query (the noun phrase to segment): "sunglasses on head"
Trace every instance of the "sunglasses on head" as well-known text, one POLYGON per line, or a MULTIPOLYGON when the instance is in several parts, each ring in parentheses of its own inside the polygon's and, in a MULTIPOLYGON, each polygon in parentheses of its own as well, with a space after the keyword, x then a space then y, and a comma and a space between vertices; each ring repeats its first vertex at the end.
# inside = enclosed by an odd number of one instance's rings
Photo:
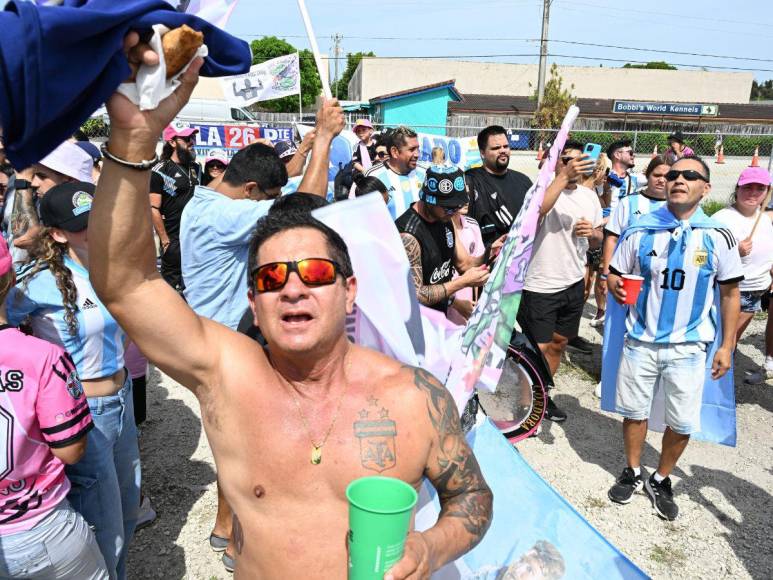
POLYGON ((330 285, 334 283, 337 275, 340 271, 340 266, 334 261, 323 258, 308 258, 300 261, 274 262, 265 264, 258 267, 253 271, 256 291, 261 293, 281 290, 286 284, 291 272, 295 271, 306 286, 317 286, 330 285))
POLYGON ((672 169, 667 172, 665 176, 666 180, 669 182, 675 181, 680 175, 686 180, 691 181, 701 180, 708 183, 709 180, 699 172, 694 170, 676 170, 672 169))

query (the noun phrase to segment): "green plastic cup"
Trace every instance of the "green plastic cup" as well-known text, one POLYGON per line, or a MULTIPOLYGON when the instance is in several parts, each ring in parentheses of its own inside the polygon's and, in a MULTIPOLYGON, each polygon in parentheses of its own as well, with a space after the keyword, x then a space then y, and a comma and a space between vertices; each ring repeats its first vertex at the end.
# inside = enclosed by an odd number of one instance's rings
POLYGON ((398 479, 379 476, 372 476, 354 480, 347 487, 346 494, 349 504, 349 528, 348 537, 349 567, 348 580, 382 580, 384 574, 402 558, 412 513, 418 497, 416 491, 408 484, 398 479))

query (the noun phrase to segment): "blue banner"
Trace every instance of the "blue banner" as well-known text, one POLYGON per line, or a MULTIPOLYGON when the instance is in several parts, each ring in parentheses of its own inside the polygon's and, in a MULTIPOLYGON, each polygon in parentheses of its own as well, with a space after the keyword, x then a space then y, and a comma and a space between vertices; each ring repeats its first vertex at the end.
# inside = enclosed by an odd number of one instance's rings
MULTIPOLYGON (((492 580, 526 578, 604 579, 609 580, 648 578, 646 574, 613 546, 531 468, 487 419, 471 431, 468 439, 494 497, 493 520, 490 528, 479 545, 458 560, 433 574, 433 580, 492 580)), ((439 506, 434 489, 425 482, 420 497, 433 499, 417 516, 417 528, 424 529, 433 523, 425 510, 433 509, 437 513, 439 506)))

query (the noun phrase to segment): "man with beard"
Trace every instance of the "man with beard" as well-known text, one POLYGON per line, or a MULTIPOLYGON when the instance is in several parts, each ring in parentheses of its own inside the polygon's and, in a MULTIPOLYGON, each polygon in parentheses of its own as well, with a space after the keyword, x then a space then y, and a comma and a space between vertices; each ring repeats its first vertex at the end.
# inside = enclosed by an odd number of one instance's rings
POLYGON ((477 139, 483 166, 468 170, 466 176, 471 201, 468 215, 479 223, 484 242, 488 248, 495 240, 508 232, 523 203, 524 198, 532 183, 526 175, 508 168, 510 157, 510 147, 506 131, 503 127, 494 125, 486 128, 478 134, 477 139))
POLYGON ((454 301, 454 294, 463 288, 483 286, 489 277, 488 268, 482 264, 482 257, 472 258, 455 233, 452 220, 467 202, 468 198, 463 172, 455 167, 433 165, 427 171, 426 178, 420 194, 420 200, 407 209, 395 222, 408 255, 418 299, 421 304, 445 313, 454 301), (457 278, 453 278, 454 267, 462 274, 457 278))
POLYGON ((154 228, 158 236, 161 248, 161 273, 164 279, 180 293, 184 288, 181 266, 179 236, 181 216, 184 208, 191 199, 200 177, 200 167, 195 163, 194 136, 199 129, 189 128, 177 129, 170 125, 163 132, 164 144, 160 162, 153 167, 150 182, 150 203, 154 228))
POLYGON ((402 215, 412 204, 418 200, 426 172, 424 168, 417 166, 420 151, 417 133, 408 127, 400 126, 389 133, 387 144, 389 156, 382 164, 377 164, 367 171, 365 175, 378 178, 386 187, 389 195, 388 208, 393 219, 402 215))
MULTIPOLYGON (((231 160, 221 180, 213 189, 197 185, 192 199, 184 208, 180 225, 180 241, 185 298, 196 313, 235 330, 250 306, 244 287, 248 267, 249 243, 259 219, 266 215, 288 180, 286 165, 274 147, 261 143, 253 143, 238 152, 231 160)), ((343 111, 336 101, 325 101, 318 112, 311 160, 299 188, 303 192, 312 192, 324 199, 327 191, 327 174, 330 144, 344 126, 343 111)), ((232 531, 232 511, 223 497, 219 481, 217 518, 209 539, 212 550, 223 551, 222 563, 229 572, 234 569, 234 551, 232 531)), ((292 197, 304 195, 296 193, 292 197)))
POLYGON ((631 171, 635 165, 635 153, 630 139, 621 139, 610 144, 607 149, 606 154, 612 165, 608 178, 610 186, 610 211, 614 212, 619 200, 638 191, 646 186, 646 178, 640 174, 633 174, 631 171))

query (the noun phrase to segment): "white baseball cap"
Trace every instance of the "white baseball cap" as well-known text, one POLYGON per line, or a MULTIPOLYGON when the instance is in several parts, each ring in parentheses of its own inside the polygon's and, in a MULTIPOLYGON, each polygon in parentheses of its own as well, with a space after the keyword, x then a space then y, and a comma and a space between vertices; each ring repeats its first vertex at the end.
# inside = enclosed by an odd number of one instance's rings
POLYGON ((67 141, 61 144, 47 156, 37 163, 38 164, 76 180, 82 182, 93 183, 92 173, 93 163, 92 157, 73 142, 67 141))

